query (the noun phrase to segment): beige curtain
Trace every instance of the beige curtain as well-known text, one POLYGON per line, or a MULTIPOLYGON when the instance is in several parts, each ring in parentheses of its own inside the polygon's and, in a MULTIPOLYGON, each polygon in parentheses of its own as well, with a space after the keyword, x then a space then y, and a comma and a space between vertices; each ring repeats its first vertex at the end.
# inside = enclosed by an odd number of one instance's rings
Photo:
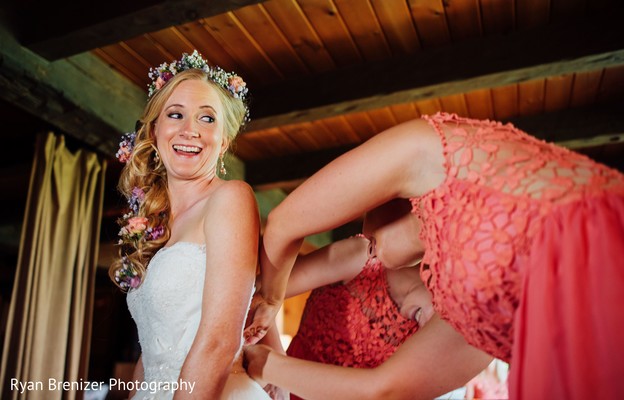
POLYGON ((106 163, 98 161, 97 155, 82 150, 72 154, 66 149, 64 138, 51 134, 38 136, 23 226, 17 266, 3 350, 0 378, 1 399, 72 399, 82 397, 80 391, 63 389, 56 383, 69 382, 75 389, 81 382, 86 382, 90 343, 92 308, 106 163))

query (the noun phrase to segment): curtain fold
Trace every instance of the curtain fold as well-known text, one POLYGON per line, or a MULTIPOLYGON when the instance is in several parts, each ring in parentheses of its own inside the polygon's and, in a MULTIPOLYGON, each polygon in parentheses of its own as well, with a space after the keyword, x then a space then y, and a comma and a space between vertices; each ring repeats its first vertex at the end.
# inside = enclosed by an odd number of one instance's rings
POLYGON ((64 137, 51 134, 38 136, 37 141, 23 226, 17 265, 4 343, 0 376, 0 394, 2 399, 71 399, 82 397, 80 391, 63 389, 56 385, 67 381, 75 387, 87 379, 95 276, 103 198, 106 161, 100 162, 96 154, 81 150, 72 154, 65 146, 64 137), (21 390, 29 384, 32 390, 21 390))

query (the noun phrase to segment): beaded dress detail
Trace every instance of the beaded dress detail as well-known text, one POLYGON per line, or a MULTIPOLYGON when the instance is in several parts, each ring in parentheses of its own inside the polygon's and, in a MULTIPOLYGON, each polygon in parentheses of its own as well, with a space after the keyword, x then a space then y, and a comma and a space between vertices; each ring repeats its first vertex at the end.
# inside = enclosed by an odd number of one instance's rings
POLYGON ((398 346, 419 329, 417 323, 402 316, 397 305, 392 299, 388 291, 385 269, 381 263, 369 260, 361 272, 349 282, 329 285, 313 290, 307 301, 298 332, 292 341, 287 351, 288 355, 303 359, 347 367, 375 367, 381 364, 395 352, 398 346))
MULTIPOLYGON (((177 382, 183 364, 195 337, 200 322, 206 258, 205 245, 187 242, 178 242, 171 246, 161 248, 151 259, 142 284, 136 289, 130 290, 127 296, 128 307, 137 326, 144 370, 144 382, 162 383, 169 382, 177 382)), ((242 353, 234 363, 221 399, 270 399, 265 391, 246 374, 242 366, 242 353)), ((173 397, 173 391, 148 391, 138 391, 134 399, 169 399, 173 397)), ((241 347, 243 342, 241 333, 241 347)))
POLYGON ((423 262, 430 269, 423 269, 422 278, 432 292, 434 305, 442 317, 449 320, 472 344, 508 362, 511 356, 513 315, 518 305, 521 269, 526 263, 535 234, 540 231, 543 218, 554 208, 588 197, 601 195, 610 190, 622 194, 624 190, 622 175, 581 155, 550 144, 528 135, 509 124, 505 125, 498 122, 480 121, 440 113, 425 118, 441 136, 446 160, 447 178, 445 183, 424 196, 412 199, 414 210, 424 220, 421 235, 427 249, 423 262))

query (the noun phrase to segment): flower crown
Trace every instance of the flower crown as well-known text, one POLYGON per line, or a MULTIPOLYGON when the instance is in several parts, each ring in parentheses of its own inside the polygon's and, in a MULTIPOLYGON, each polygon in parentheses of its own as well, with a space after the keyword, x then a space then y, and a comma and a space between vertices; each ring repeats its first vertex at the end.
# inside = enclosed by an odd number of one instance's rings
POLYGON ((174 76, 178 73, 190 69, 199 69, 205 72, 212 81, 226 90, 235 98, 241 100, 245 106, 245 117, 243 123, 249 122, 249 110, 246 104, 246 98, 248 93, 248 89, 243 79, 233 72, 227 72, 217 66, 210 66, 206 60, 205 61, 196 49, 192 54, 183 53, 180 60, 174 61, 170 63, 162 63, 158 68, 150 68, 148 75, 152 81, 148 86, 148 98, 150 98, 156 91, 160 89, 174 76))

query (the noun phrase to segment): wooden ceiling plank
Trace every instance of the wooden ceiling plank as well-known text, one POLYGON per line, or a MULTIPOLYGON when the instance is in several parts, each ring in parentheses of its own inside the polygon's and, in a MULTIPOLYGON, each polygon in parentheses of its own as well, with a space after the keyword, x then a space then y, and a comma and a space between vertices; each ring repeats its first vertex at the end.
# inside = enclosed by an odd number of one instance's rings
POLYGON ((266 156, 254 146, 252 138, 246 137, 243 141, 242 136, 239 136, 233 144, 231 150, 234 155, 240 159, 249 160, 260 159, 266 156))
POLYGON ((315 121, 315 123, 321 123, 334 133, 338 138, 341 142, 341 145, 352 145, 361 141, 360 137, 356 133, 346 119, 342 116, 337 116, 315 121))
POLYGON ((280 130, 285 137, 290 139, 300 147, 302 152, 319 151, 322 147, 319 141, 312 135, 310 133, 306 122, 301 124, 281 126, 280 130))
POLYGON ((431 115, 436 113, 442 111, 442 106, 438 98, 433 98, 431 99, 425 99, 414 103, 415 107, 418 109, 420 114, 431 115))
POLYGON ((446 20, 444 8, 442 0, 433 0, 425 2, 418 0, 408 0, 408 4, 420 39, 421 46, 424 48, 437 47, 450 43, 451 39, 446 20))
POLYGON ((247 7, 234 11, 234 14, 244 27, 264 50, 270 59, 275 63, 286 78, 290 78, 307 75, 311 72, 295 51, 266 11, 265 7, 259 6, 247 7))
POLYGON ((382 29, 375 13, 369 1, 355 0, 334 0, 335 3, 353 38, 365 60, 372 61, 386 59, 391 55, 391 51, 382 29))
POLYGON ((573 78, 574 74, 566 74, 566 75, 550 77, 546 79, 544 109, 545 112, 552 112, 562 110, 569 107, 570 97, 572 90, 573 78))
POLYGON ((506 120, 512 117, 516 117, 518 114, 518 89, 517 84, 512 84, 501 87, 491 88, 492 97, 492 101, 494 113, 494 119, 499 120, 506 120))
POLYGON ((314 74, 335 69, 336 64, 329 53, 328 53, 319 37, 300 7, 294 0, 272 0, 263 4, 268 13, 284 35, 290 42, 297 53, 314 74))
POLYGON ((299 81, 290 81, 256 89, 254 93, 258 101, 254 111, 256 118, 250 125, 250 129, 262 129, 267 127, 309 121, 345 113, 359 112, 395 104, 462 93, 484 88, 494 87, 578 71, 587 71, 624 64, 624 30, 603 20, 592 20, 581 26, 574 23, 518 32, 502 37, 498 36, 484 38, 478 41, 464 41, 453 46, 419 52, 416 56, 403 58, 400 63, 393 59, 334 71, 305 78, 299 81), (537 42, 542 43, 538 49, 533 44, 537 42))
POLYGON ((483 35, 502 34, 506 34, 514 30, 515 26, 515 16, 514 1, 486 0, 480 0, 481 17, 483 30, 483 35))
MULTIPOLYGON (((283 154, 275 143, 283 144, 283 139, 279 136, 283 136, 280 131, 276 128, 263 133, 262 135, 253 135, 249 141, 254 147, 256 149, 262 153, 264 157, 273 157, 280 156, 283 154)), ((247 141, 247 138, 239 137, 239 141, 247 141)), ((301 153, 301 150, 297 151, 301 153)))
POLYGON ((403 0, 372 0, 371 2, 383 31, 394 56, 412 54, 420 50, 421 46, 407 3, 403 0))
POLYGON ((389 107, 382 108, 368 111, 367 113, 370 119, 375 126, 376 132, 380 132, 386 129, 390 128, 394 126, 398 123, 394 116, 389 107))
POLYGON ((341 146, 345 144, 340 138, 339 132, 329 129, 328 126, 321 121, 314 121, 309 125, 311 125, 310 130, 312 132, 317 136, 323 148, 328 148, 341 146))
POLYGON ((146 35, 141 35, 134 38, 129 39, 124 42, 135 54, 140 54, 147 63, 148 67, 144 72, 142 76, 146 79, 145 83, 147 83, 147 75, 150 67, 155 67, 166 61, 174 59, 168 52, 163 51, 162 47, 155 46, 153 41, 146 35))
POLYGON ((390 108, 396 119, 398 123, 404 122, 420 117, 420 114, 416 108, 413 103, 405 103, 403 104, 398 104, 390 106, 390 108))
POLYGON ((138 86, 142 86, 144 83, 144 79, 135 75, 134 72, 128 70, 120 63, 112 57, 106 52, 102 49, 95 49, 92 53, 99 58, 108 65, 112 69, 117 71, 133 82, 138 86))
POLYGON ((284 126, 279 128, 275 128, 269 131, 270 134, 268 135, 271 143, 275 145, 275 152, 281 155, 286 154, 301 153, 305 149, 299 141, 295 140, 289 135, 287 130, 284 130, 284 126))
POLYGON ((447 3, 445 10, 448 27, 453 41, 475 38, 482 35, 481 16, 479 5, 479 0, 454 0, 447 3))
POLYGON ((624 65, 616 66, 617 67, 605 68, 598 94, 598 101, 604 102, 622 99, 623 95, 624 81, 624 65))
POLYGON ((516 23, 515 25, 517 29, 527 29, 545 25, 548 23, 550 16, 550 4, 552 0, 523 0, 521 1, 516 1, 516 23))
POLYGON ((464 94, 469 117, 477 119, 490 119, 492 115, 494 115, 492 102, 491 91, 488 89, 481 89, 473 91, 464 94))
POLYGON ((461 116, 465 117, 469 115, 468 110, 466 103, 465 98, 462 94, 454 94, 456 95, 445 96, 440 98, 440 102, 442 106, 443 111, 451 113, 455 113, 461 116))
POLYGON ((344 20, 332 0, 306 0, 298 3, 337 66, 341 67, 351 65, 362 61, 363 57, 354 41, 344 20))
POLYGON ((586 72, 580 72, 575 74, 571 100, 570 103, 570 107, 580 107, 594 102, 597 96, 602 76, 603 70, 601 70, 586 72))
POLYGON ((362 112, 360 113, 354 113, 345 115, 344 117, 347 122, 353 129, 356 135, 360 138, 360 142, 366 141, 371 137, 378 133, 377 129, 370 118, 366 112, 362 112))
POLYGON ((541 79, 537 80, 533 80, 526 82, 522 82, 518 84, 518 111, 519 115, 534 115, 542 112, 544 108, 545 86, 545 80, 541 79))
POLYGON ((52 15, 42 15, 38 18, 25 19, 21 27, 23 36, 27 37, 25 44, 28 48, 49 60, 55 60, 128 39, 142 34, 212 16, 253 4, 260 3, 264 0, 180 0, 176 1, 162 0, 144 1, 149 4, 142 8, 129 12, 121 4, 117 7, 110 7, 119 10, 118 14, 103 20, 95 21, 79 28, 72 28, 75 24, 64 23, 63 18, 72 18, 58 7, 58 14, 54 16, 55 8, 51 8, 52 15), (47 30, 38 30, 38 25, 47 19, 53 20, 57 28, 54 34, 47 30))
POLYGON ((115 69, 125 76, 137 85, 137 86, 143 87, 147 79, 137 74, 139 69, 135 64, 134 68, 130 69, 121 61, 118 58, 120 48, 117 46, 109 46, 94 50, 93 53, 99 57, 111 67, 115 69))
POLYGON ((283 74, 250 34, 244 28, 233 13, 227 13, 204 19, 202 23, 215 39, 220 43, 221 47, 226 48, 234 57, 240 65, 244 65, 249 69, 253 69, 256 74, 263 77, 263 82, 273 82, 283 79, 283 74))
POLYGON ((174 57, 167 59, 163 59, 158 65, 163 62, 169 62, 180 59, 181 55, 185 53, 191 54, 195 49, 189 40, 180 36, 181 35, 176 34, 176 29, 170 27, 162 30, 149 33, 148 36, 153 42, 157 46, 170 53, 174 57))
POLYGON ((178 27, 180 31, 194 46, 212 66, 218 66, 227 71, 234 70, 248 81, 248 71, 238 64, 234 57, 221 47, 219 43, 215 39, 205 28, 199 21, 194 21, 178 27))

